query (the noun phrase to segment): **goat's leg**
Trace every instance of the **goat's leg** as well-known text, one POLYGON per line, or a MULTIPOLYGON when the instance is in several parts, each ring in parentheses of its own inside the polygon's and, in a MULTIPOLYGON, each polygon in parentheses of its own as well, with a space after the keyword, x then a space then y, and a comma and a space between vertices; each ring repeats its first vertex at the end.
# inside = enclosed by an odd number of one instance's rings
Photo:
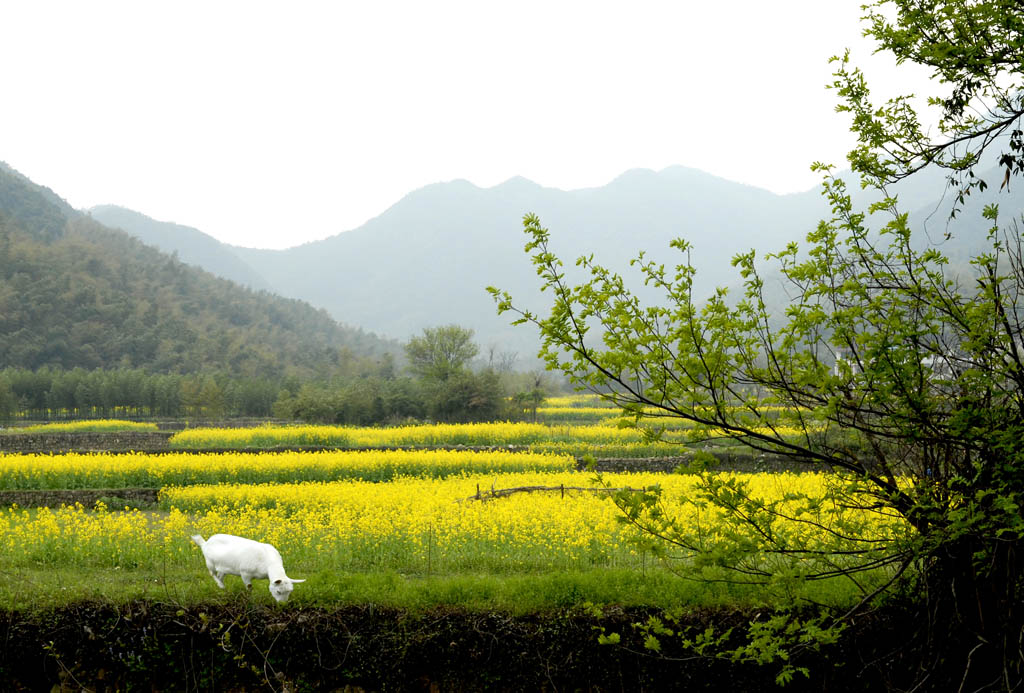
POLYGON ((210 568, 209 571, 211 575, 219 587, 223 589, 226 587, 222 579, 223 573, 210 568))

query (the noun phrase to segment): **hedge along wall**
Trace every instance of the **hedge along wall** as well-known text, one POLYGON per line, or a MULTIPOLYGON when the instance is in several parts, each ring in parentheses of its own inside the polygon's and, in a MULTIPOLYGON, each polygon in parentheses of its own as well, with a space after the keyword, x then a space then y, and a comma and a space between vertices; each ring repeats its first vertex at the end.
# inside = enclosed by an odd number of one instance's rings
MULTIPOLYGON (((119 605, 85 603, 46 613, 0 612, 0 628, 10 635, 0 653, 0 679, 14 690, 47 690, 54 686, 114 690, 149 689, 155 680, 196 690, 681 690, 693 691, 780 690, 773 681, 778 668, 691 657, 672 647, 665 657, 645 653, 629 625, 650 615, 642 611, 608 610, 600 617, 575 609, 525 616, 446 609, 417 613, 366 605, 326 610, 235 603, 194 606, 142 601, 119 605), (596 628, 622 633, 629 648, 598 645, 596 628)), ((795 663, 809 668, 809 677, 797 676, 785 692, 881 690, 886 674, 899 673, 900 661, 869 656, 901 646, 890 613, 828 651, 808 652, 795 663)), ((724 629, 754 617, 751 613, 710 611, 691 614, 686 623, 700 631, 712 623, 724 629)))

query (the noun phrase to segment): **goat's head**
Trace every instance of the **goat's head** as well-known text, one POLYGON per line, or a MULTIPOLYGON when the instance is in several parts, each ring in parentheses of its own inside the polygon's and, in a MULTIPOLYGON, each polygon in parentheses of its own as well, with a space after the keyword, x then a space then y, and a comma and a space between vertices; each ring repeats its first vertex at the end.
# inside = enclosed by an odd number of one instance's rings
POLYGON ((271 580, 269 585, 270 591, 275 600, 281 603, 286 602, 292 593, 294 584, 304 582, 304 579, 292 579, 285 577, 271 580))

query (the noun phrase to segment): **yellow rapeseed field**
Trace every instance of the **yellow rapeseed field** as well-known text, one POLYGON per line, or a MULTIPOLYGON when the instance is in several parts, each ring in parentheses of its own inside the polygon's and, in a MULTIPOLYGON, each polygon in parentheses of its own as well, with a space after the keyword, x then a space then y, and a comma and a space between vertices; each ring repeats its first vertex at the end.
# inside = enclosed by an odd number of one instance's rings
MULTIPOLYGON (((13 508, 0 514, 0 547, 8 566, 84 565, 158 568, 201 562, 198 550, 188 539, 189 534, 233 533, 271 542, 280 549, 291 574, 300 576, 322 570, 425 572, 507 572, 639 566, 642 556, 631 529, 619 521, 621 514, 607 494, 561 490, 561 486, 593 486, 590 474, 578 472, 459 475, 445 479, 401 478, 383 484, 362 481, 286 484, 235 484, 165 488, 161 493, 162 512, 90 510, 80 506, 32 510, 13 508), (475 500, 478 486, 483 491, 523 486, 556 487, 555 491, 520 493, 491 500, 475 500)), ((685 500, 693 498, 697 477, 683 475, 609 474, 604 479, 611 486, 638 488, 661 484, 669 511, 682 525, 716 527, 718 511, 685 500)), ((728 477, 745 481, 756 495, 772 501, 793 493, 823 494, 827 480, 821 474, 739 474, 728 477)), ((831 527, 857 531, 863 539, 899 531, 899 522, 826 503, 811 519, 831 527)), ((777 532, 790 531, 804 549, 830 539, 812 525, 795 523, 792 528, 776 527, 777 532)), ((796 519, 805 513, 795 501, 789 510, 796 519)))
MULTIPOLYGON (((501 422, 463 424, 425 424, 382 428, 320 425, 264 426, 252 428, 193 428, 177 433, 170 440, 171 447, 186 448, 244 447, 305 446, 369 447, 408 446, 457 446, 527 445, 569 435, 567 427, 556 429, 541 424, 501 422)), ((573 434, 580 429, 573 427, 573 434)))
MULTIPOLYGON (((588 393, 582 393, 580 394, 556 396, 548 397, 544 399, 543 407, 601 407, 606 404, 599 395, 588 393)), ((610 408, 612 405, 605 405, 610 408)))
MULTIPOLYGON (((428 424, 384 428, 304 425, 296 426, 264 426, 252 428, 202 428, 188 429, 174 435, 170 441, 171 447, 183 449, 257 448, 321 446, 345 448, 434 446, 526 446, 535 451, 563 451, 577 456, 590 453, 600 456, 628 456, 632 448, 639 448, 636 452, 645 456, 680 454, 680 444, 693 438, 686 428, 678 428, 679 421, 667 420, 666 424, 673 424, 660 441, 646 441, 641 431, 631 427, 621 427, 612 420, 589 425, 550 425, 542 423, 508 422, 460 424, 428 424)), ((800 435, 802 430, 780 424, 775 430, 781 436, 800 435)), ((710 431, 702 433, 700 438, 720 436, 721 432, 710 431)))
POLYGON ((553 419, 564 419, 568 420, 575 419, 614 419, 620 416, 620 409, 612 407, 555 406, 544 406, 537 409, 538 416, 553 419))
POLYGON ((16 433, 51 433, 74 432, 101 432, 124 431, 155 431, 159 429, 156 423, 131 421, 118 419, 89 419, 73 421, 49 423, 11 429, 7 432, 16 433))
POLYGON ((559 471, 572 469, 575 461, 567 455, 545 454, 496 450, 483 451, 453 450, 334 450, 314 452, 282 452, 176 453, 156 454, 137 453, 115 454, 105 453, 21 454, 0 456, 0 489, 32 489, 154 487, 201 483, 259 483, 263 482, 326 481, 341 479, 387 480, 397 476, 444 476, 469 472, 496 472, 540 470, 559 471))

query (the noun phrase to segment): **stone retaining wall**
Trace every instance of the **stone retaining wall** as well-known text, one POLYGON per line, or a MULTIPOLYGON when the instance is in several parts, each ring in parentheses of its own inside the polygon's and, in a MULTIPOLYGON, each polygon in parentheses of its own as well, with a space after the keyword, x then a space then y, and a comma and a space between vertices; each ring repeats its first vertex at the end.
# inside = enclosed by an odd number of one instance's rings
POLYGON ((52 452, 57 453, 73 451, 97 451, 156 450, 168 448, 168 440, 174 433, 159 431, 151 432, 126 431, 119 432, 20 433, 0 434, 0 453, 11 452, 52 452))
MULTIPOLYGON (((717 451, 712 453, 719 462, 714 466, 714 471, 761 472, 808 471, 811 467, 780 456, 746 452, 717 451)), ((693 456, 679 456, 675 457, 643 458, 608 458, 595 460, 594 470, 601 472, 673 472, 677 467, 689 465, 693 456)), ((588 467, 582 459, 577 458, 577 469, 584 470, 588 467)))
MULTIPOLYGON (((159 489, 153 488, 118 488, 114 489, 55 489, 33 490, 0 490, 0 507, 15 505, 22 507, 57 507, 79 503, 87 507, 93 507, 97 501, 103 499, 111 505, 111 499, 121 499, 129 505, 151 505, 156 503, 159 489)), ((124 508, 118 507, 110 507, 111 510, 119 510, 124 508)))

